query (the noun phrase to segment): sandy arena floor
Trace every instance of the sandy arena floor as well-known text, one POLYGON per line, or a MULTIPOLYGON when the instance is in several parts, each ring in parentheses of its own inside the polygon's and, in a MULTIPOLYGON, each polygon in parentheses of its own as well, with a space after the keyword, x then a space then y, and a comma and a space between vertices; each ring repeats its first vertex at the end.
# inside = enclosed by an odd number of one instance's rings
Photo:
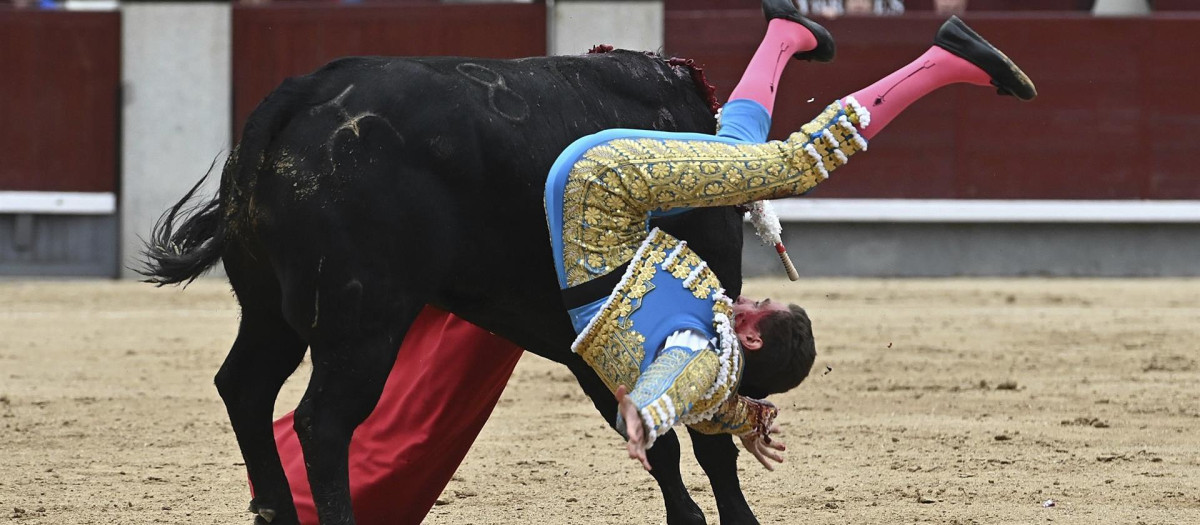
MULTIPOLYGON (((794 392, 774 400, 781 408, 789 461, 772 474, 743 454, 742 479, 748 497, 763 523, 1200 523, 1200 280, 817 280, 808 282, 752 281, 746 294, 768 294, 804 304, 814 320, 820 354, 814 376, 794 392)), ((243 465, 212 379, 234 336, 237 311, 224 283, 208 279, 183 291, 117 282, 0 282, 0 521, 19 523, 249 523, 243 465)), ((565 369, 529 354, 521 363, 490 422, 427 521, 431 523, 661 523, 661 501, 649 476, 625 456, 619 437, 607 429, 565 369)), ((689 486, 713 524, 718 517, 704 478, 688 452, 683 461, 689 486)), ((300 377, 287 384, 278 412, 291 410, 306 382, 300 377)))

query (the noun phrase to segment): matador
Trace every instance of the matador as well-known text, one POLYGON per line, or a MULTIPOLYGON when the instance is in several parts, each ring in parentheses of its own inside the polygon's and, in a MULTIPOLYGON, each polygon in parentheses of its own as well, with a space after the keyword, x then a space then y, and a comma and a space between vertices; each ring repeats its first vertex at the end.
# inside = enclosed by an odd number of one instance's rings
POLYGON ((621 129, 606 130, 575 141, 561 153, 547 178, 545 204, 558 280, 570 316, 578 335, 572 347, 598 374, 620 401, 614 425, 627 437, 629 454, 650 469, 644 454, 657 437, 679 422, 703 433, 734 433, 765 467, 782 460, 783 444, 771 439, 777 410, 771 404, 736 394, 744 369, 752 366, 777 367, 791 375, 789 389, 808 375, 815 353, 807 317, 802 309, 727 297, 717 277, 686 243, 647 225, 649 219, 698 207, 739 205, 759 200, 803 195, 867 148, 870 140, 911 103, 943 86, 958 83, 997 87, 999 93, 1028 101, 1037 95, 1033 83, 1010 59, 954 16, 944 23, 935 35, 933 45, 917 59, 866 88, 830 103, 817 117, 783 140, 767 141, 775 93, 787 57, 828 63, 835 55, 834 40, 823 27, 801 16, 790 0, 762 0, 768 30, 720 115, 717 135, 621 129), (788 318, 808 336, 781 340, 762 327, 771 319, 788 318), (784 363, 748 362, 747 355, 768 344, 788 345, 784 363))

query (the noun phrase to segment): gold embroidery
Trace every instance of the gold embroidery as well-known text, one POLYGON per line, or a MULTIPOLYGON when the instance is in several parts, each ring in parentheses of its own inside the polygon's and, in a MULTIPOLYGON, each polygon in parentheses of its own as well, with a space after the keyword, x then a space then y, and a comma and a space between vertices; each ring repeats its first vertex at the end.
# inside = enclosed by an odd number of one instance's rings
POLYGON ((630 327, 614 327, 613 331, 606 331, 603 348, 593 344, 587 352, 579 352, 585 361, 596 371, 610 391, 615 392, 618 386, 625 385, 631 388, 635 385, 640 374, 638 366, 644 358, 644 336, 630 327))
POLYGON ((669 235, 656 230, 645 240, 646 248, 640 261, 634 261, 629 277, 615 289, 609 301, 586 331, 581 334, 573 346, 577 352, 597 373, 608 388, 615 392, 618 386, 624 385, 632 389, 640 375, 639 366, 646 356, 643 346, 646 337, 634 329, 629 316, 640 306, 642 298, 651 288, 650 281, 656 273, 656 263, 647 261, 661 262, 678 241, 669 235))
POLYGON ((679 279, 684 279, 691 271, 688 261, 681 261, 674 265, 671 271, 672 276, 679 279))
POLYGON ((761 433, 766 432, 778 414, 778 410, 773 404, 738 395, 730 397, 726 402, 722 404, 710 419, 687 425, 692 429, 705 434, 727 433, 740 436, 757 431, 761 433))
MULTIPOLYGON (((731 355, 726 358, 735 360, 731 363, 720 363, 716 365, 720 369, 725 369, 726 377, 717 376, 716 382, 711 384, 709 392, 694 403, 690 412, 695 416, 704 415, 726 401, 736 389, 740 382, 742 370, 742 350, 738 344, 732 330, 732 326, 727 322, 726 331, 717 326, 718 338, 729 338, 728 342, 718 340, 719 352, 723 349, 725 345, 731 346, 731 355)), ((727 299, 714 301, 712 309, 715 324, 717 319, 733 320, 733 312, 731 303, 727 299)), ((701 280, 710 284, 715 283, 714 289, 721 290, 719 283, 714 273, 708 268, 704 268, 701 280)), ((693 252, 689 255, 696 256, 693 252)))
MULTIPOLYGON (((816 150, 825 172, 844 165, 835 150, 848 157, 860 149, 838 120, 847 114, 837 101, 786 140, 761 143, 730 143, 719 141, 645 138, 615 139, 587 150, 572 166, 564 191, 563 222, 563 262, 568 286, 575 286, 607 273, 631 259, 645 232, 646 215, 653 209, 730 205, 801 194, 821 182, 826 176, 804 146, 811 144, 816 150), (828 129, 839 143, 835 146, 818 134, 828 129)), ((852 114, 845 122, 856 123, 858 117, 852 114)))
POLYGON ((835 122, 837 116, 842 111, 842 107, 839 103, 835 102, 826 107, 818 116, 809 122, 801 126, 801 132, 806 135, 811 135, 819 132, 823 129, 825 129, 835 122))
POLYGON ((597 317, 577 339, 573 347, 597 373, 612 392, 621 384, 634 389, 631 394, 640 406, 652 437, 682 419, 690 424, 714 417, 723 418, 713 427, 729 433, 749 423, 738 418, 742 412, 730 412, 725 406, 740 380, 742 357, 729 323, 733 315, 731 303, 722 294, 719 280, 695 253, 671 236, 656 229, 650 233, 621 283, 615 289, 597 317), (712 302, 713 326, 718 338, 716 346, 696 353, 667 351, 642 374, 639 369, 645 358, 645 337, 635 329, 630 319, 654 285, 650 282, 673 251, 677 252, 669 266, 677 284, 695 293, 700 289, 712 302))
POLYGON ((664 351, 647 369, 638 382, 636 387, 630 394, 632 399, 639 408, 657 405, 664 408, 663 412, 667 417, 658 417, 658 410, 648 410, 644 412, 652 416, 645 423, 661 434, 676 423, 679 416, 695 409, 686 405, 700 399, 717 379, 719 368, 719 358, 713 349, 701 350, 697 353, 677 348, 664 351), (665 399, 671 399, 673 407, 666 407, 665 399))

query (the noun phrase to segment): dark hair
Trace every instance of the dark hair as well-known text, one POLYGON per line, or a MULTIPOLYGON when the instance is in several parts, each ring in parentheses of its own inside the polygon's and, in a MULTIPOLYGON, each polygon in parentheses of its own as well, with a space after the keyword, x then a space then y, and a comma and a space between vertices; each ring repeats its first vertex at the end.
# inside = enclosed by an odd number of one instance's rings
POLYGON ((760 349, 752 351, 744 351, 745 365, 739 393, 760 400, 770 394, 782 393, 798 386, 808 375, 815 361, 816 351, 810 320, 804 309, 792 303, 786 311, 773 312, 760 319, 758 327, 763 343, 760 349))

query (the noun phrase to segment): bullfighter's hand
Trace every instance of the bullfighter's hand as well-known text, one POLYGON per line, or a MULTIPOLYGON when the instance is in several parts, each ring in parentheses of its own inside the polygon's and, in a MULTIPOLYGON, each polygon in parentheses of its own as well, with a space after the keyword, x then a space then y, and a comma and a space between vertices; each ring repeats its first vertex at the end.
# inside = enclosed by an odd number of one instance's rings
POLYGON ((627 443, 627 450, 630 458, 638 460, 647 471, 652 470, 646 455, 644 427, 640 413, 631 399, 627 396, 628 390, 625 385, 620 385, 615 393, 619 406, 619 413, 623 416, 626 426, 626 433, 629 437, 627 443))
POLYGON ((768 437, 781 431, 778 423, 773 423, 768 430, 766 435, 756 432, 740 437, 744 446, 768 471, 774 471, 774 465, 770 462, 781 463, 785 460, 781 452, 786 450, 785 444, 779 440, 768 437))

